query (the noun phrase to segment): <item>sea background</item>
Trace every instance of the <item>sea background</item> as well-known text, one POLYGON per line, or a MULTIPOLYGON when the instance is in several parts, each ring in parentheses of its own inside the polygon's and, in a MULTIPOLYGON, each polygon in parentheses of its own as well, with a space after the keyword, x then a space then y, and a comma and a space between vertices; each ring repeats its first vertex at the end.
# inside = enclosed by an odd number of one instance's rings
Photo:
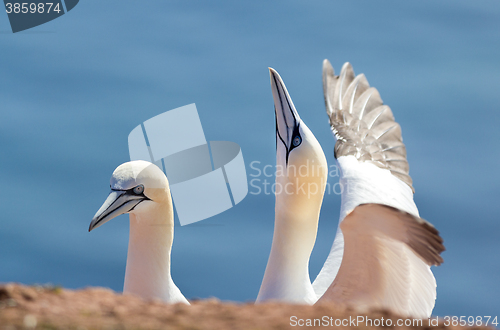
MULTIPOLYGON (((330 165, 335 165, 333 154, 334 141, 324 110, 321 75, 322 60, 328 58, 338 74, 343 63, 349 60, 357 73, 364 73, 371 85, 376 87, 402 127, 415 189, 415 199, 422 217, 434 223, 445 240, 444 265, 433 269, 439 287, 434 315, 481 316, 500 315, 500 177, 497 171, 500 164, 500 2, 491 0, 347 1, 165 1, 129 2, 112 0, 104 1, 81 1, 70 13, 38 27, 12 35, 6 13, 0 15, 0 282, 51 283, 70 288, 101 286, 122 291, 128 240, 128 215, 121 216, 88 234, 88 224, 109 193, 109 178, 115 167, 128 160, 127 136, 134 127, 157 114, 195 102, 208 140, 236 141, 241 147, 250 180, 255 168, 275 164, 275 122, 268 67, 279 71, 301 116, 322 145, 330 165)), ((239 205, 221 214, 188 227, 176 226, 172 258, 173 279, 188 298, 218 297, 223 300, 246 302, 256 298, 271 246, 274 216, 274 195, 251 191, 239 205)), ((338 222, 340 196, 334 193, 325 195, 316 244, 310 262, 311 279, 315 279, 330 249, 338 222)), ((330 177, 330 184, 336 184, 338 177, 330 177)), ((259 177, 273 183, 274 177, 259 177)))

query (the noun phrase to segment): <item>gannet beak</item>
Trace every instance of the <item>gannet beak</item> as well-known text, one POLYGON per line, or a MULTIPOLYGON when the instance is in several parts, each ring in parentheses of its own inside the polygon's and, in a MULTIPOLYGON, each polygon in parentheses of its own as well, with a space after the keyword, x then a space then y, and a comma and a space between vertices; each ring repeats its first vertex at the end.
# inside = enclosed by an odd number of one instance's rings
POLYGON ((288 162, 288 154, 294 147, 292 139, 298 135, 300 123, 301 122, 300 117, 293 103, 284 83, 279 74, 273 69, 269 67, 272 92, 275 106, 276 122, 277 143, 283 143, 287 151, 287 164, 288 162))
POLYGON ((91 222, 89 228, 89 232, 94 229, 100 226, 110 220, 122 214, 126 213, 130 211, 142 201, 148 199, 148 198, 143 195, 136 195, 129 191, 116 190, 112 190, 102 206, 97 212, 91 222))

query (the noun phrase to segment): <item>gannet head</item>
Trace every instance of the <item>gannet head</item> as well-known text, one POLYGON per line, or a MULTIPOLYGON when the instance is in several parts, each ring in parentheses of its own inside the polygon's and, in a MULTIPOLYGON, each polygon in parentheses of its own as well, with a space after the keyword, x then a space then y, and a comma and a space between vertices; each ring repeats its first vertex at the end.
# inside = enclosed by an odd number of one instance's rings
POLYGON ((318 185, 318 190, 322 198, 327 177, 327 162, 323 151, 319 143, 313 134, 302 120, 297 112, 290 96, 283 81, 279 75, 274 69, 270 68, 271 87, 275 105, 276 125, 277 161, 277 177, 282 176, 284 180, 297 185, 313 183, 318 185))
POLYGON ((95 215, 89 227, 89 231, 124 213, 131 213, 140 216, 151 211, 160 203, 167 201, 170 197, 168 181, 164 173, 155 165, 146 161, 139 160, 125 163, 117 167, 113 173, 110 181, 111 191, 107 199, 95 215))

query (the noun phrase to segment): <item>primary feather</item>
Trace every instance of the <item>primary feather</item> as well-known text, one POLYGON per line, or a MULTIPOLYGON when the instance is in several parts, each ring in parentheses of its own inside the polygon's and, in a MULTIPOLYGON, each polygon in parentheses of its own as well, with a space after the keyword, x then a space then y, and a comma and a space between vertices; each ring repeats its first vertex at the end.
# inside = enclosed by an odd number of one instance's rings
POLYGON ((363 73, 355 77, 350 63, 345 63, 339 76, 335 76, 331 64, 325 59, 323 73, 323 82, 326 107, 332 129, 337 139, 335 147, 335 158, 349 155, 353 155, 360 161, 369 161, 381 168, 389 169, 392 174, 407 184, 413 189, 412 180, 409 174, 409 167, 406 157, 406 149, 402 138, 401 129, 395 119, 389 106, 384 105, 377 89, 370 87, 363 73))

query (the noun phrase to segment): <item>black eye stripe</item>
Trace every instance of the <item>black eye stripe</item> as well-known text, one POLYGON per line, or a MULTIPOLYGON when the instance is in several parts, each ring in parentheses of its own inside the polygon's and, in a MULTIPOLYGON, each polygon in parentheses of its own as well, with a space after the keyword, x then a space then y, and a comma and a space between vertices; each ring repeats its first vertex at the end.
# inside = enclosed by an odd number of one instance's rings
POLYGON ((286 144, 280 133, 278 127, 277 118, 275 115, 276 121, 276 128, 277 136, 281 141, 285 147, 286 149, 286 144))
POLYGON ((134 190, 136 188, 140 186, 137 186, 129 189, 115 189, 111 188, 112 191, 121 191, 125 192, 126 195, 140 196, 144 198, 146 200, 152 200, 145 195, 144 194, 144 187, 141 192, 142 193, 137 194, 134 190))

